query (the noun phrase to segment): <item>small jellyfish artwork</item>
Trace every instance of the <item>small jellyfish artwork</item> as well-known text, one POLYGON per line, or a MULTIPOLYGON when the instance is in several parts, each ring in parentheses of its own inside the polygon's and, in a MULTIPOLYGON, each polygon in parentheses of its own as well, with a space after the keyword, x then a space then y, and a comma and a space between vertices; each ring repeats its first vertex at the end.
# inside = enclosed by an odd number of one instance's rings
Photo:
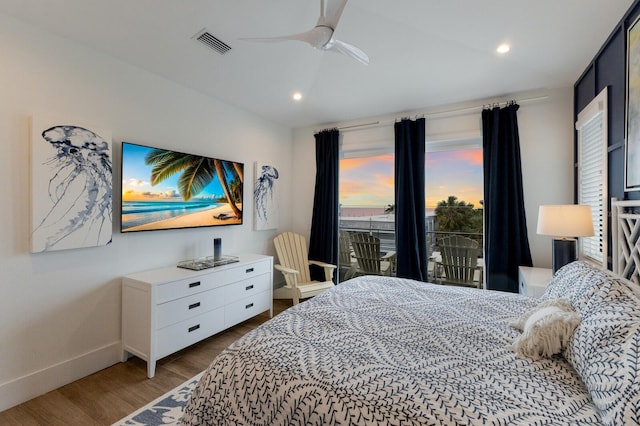
POLYGON ((278 227, 278 209, 279 205, 277 189, 277 180, 279 177, 279 173, 276 167, 269 165, 260 165, 256 163, 255 172, 256 177, 254 193, 255 205, 255 229, 260 230, 273 229, 278 227))
POLYGON ((112 240, 112 180, 111 135, 107 132, 95 132, 84 127, 69 125, 57 125, 37 128, 34 122, 32 146, 32 220, 31 253, 107 245, 112 240))

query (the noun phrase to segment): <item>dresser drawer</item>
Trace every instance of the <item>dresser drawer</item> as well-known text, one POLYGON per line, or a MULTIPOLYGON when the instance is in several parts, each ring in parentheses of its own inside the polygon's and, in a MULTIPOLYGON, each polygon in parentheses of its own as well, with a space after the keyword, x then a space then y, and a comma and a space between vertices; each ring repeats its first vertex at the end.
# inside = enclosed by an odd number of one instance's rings
POLYGON ((272 299, 271 298, 272 294, 271 291, 266 291, 247 298, 236 301, 225 305, 225 327, 230 327, 236 324, 254 316, 271 308, 272 299))
POLYGON ((190 296, 184 297, 157 305, 156 329, 160 329, 196 316, 224 305, 224 286, 207 291, 194 294, 190 296))
POLYGON ((256 262, 255 263, 247 264, 235 268, 236 277, 238 280, 243 279, 254 276, 272 272, 271 262, 264 261, 256 262))
POLYGON ((159 304, 191 295, 216 288, 216 277, 209 275, 201 275, 187 279, 170 282, 157 286, 155 296, 155 303, 159 304))
POLYGON ((181 280, 172 281, 158 286, 156 290, 155 303, 162 303, 219 287, 249 278, 271 272, 271 263, 263 261, 254 263, 240 264, 234 267, 226 266, 210 269, 205 273, 181 280))
POLYGON ((224 319, 225 309, 221 307, 173 325, 164 328, 157 331, 157 339, 156 343, 157 353, 157 358, 161 358, 199 341, 221 331, 225 328, 224 323, 224 319))
POLYGON ((255 294, 261 293, 269 289, 272 284, 270 274, 261 274, 263 275, 256 276, 225 286, 225 303, 231 303, 251 296, 255 294))

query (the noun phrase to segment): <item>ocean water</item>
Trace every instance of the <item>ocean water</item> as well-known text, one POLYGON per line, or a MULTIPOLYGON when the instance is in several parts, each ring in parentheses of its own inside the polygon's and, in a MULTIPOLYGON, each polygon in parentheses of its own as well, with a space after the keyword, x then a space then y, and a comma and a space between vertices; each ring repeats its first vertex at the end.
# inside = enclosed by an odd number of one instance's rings
POLYGON ((125 229, 132 227, 180 216, 221 206, 221 204, 208 200, 204 201, 192 201, 188 202, 168 201, 123 201, 122 206, 122 228, 125 229))

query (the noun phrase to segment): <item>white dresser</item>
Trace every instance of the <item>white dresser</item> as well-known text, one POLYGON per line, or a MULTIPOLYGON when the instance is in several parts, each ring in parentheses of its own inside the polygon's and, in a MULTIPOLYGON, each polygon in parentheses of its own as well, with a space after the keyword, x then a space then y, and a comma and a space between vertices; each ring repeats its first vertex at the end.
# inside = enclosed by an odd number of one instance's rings
POLYGON ((272 314, 273 258, 269 256, 248 254, 239 256, 239 262, 199 271, 193 271, 176 267, 161 268, 128 275, 122 278, 122 327, 123 363, 131 353, 146 361, 148 378, 154 377, 157 360, 208 337, 267 310, 272 314))

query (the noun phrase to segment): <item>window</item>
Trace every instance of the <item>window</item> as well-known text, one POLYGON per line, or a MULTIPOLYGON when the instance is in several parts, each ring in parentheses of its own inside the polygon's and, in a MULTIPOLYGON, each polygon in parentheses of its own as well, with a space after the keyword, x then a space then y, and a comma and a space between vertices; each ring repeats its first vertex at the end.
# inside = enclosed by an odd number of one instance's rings
MULTIPOLYGON (((345 209, 344 216, 357 216, 356 211, 349 213, 348 209, 368 209, 373 213, 381 214, 394 203, 394 156, 390 154, 369 157, 342 159, 340 163, 340 205, 345 209)), ((365 217, 372 214, 364 214, 365 217)))
POLYGON ((579 113, 576 128, 578 135, 578 204, 590 205, 594 227, 594 236, 580 238, 580 251, 581 257, 606 266, 607 250, 607 230, 605 221, 607 217, 607 145, 607 89, 605 88, 579 113))
POLYGON ((433 152, 428 151, 425 156, 425 172, 426 206, 428 212, 433 212, 440 201, 447 201, 449 196, 455 196, 460 201, 464 201, 468 204, 474 204, 475 208, 481 208, 483 197, 483 160, 481 147, 468 147, 470 148, 433 152))
MULTIPOLYGON (((372 219, 383 220, 380 216, 385 214, 385 210, 393 211, 394 197, 394 144, 393 127, 390 134, 387 128, 372 127, 342 132, 339 186, 340 218, 352 218, 360 217, 368 221, 372 219)), ((393 216, 389 219, 393 222, 393 216)))
MULTIPOLYGON (((482 147, 481 132, 477 127, 479 122, 477 114, 460 114, 453 116, 447 113, 445 117, 431 118, 428 128, 433 132, 427 135, 425 161, 425 188, 426 192, 425 221, 429 258, 436 249, 436 235, 460 234, 476 239, 482 247, 482 202, 483 196, 482 147), (448 204, 442 209, 445 219, 450 219, 447 227, 442 223, 437 231, 435 209, 442 200, 448 204), (467 206, 473 203, 473 208, 463 208, 467 206)), ((341 130, 339 217, 341 232, 366 232, 380 238, 381 250, 384 254, 395 250, 394 141, 394 126, 390 123, 346 127, 341 130)), ((346 253, 340 266, 342 280, 350 270, 349 257, 346 253)), ((429 267, 429 274, 433 273, 435 268, 429 267)))
MULTIPOLYGON (((440 251, 439 243, 444 238, 453 235, 459 235, 477 241, 479 247, 483 247, 483 156, 480 139, 473 138, 463 143, 459 140, 454 143, 438 144, 427 142, 427 151, 425 155, 425 182, 427 249, 429 257, 440 251)), ((430 278, 435 281, 441 280, 443 271, 435 264, 429 267, 430 278)), ((481 280, 480 274, 476 279, 481 280)), ((438 255, 433 255, 435 260, 438 255)))
MULTIPOLYGON (((341 132, 341 157, 339 167, 339 224, 341 235, 346 235, 350 233, 365 232, 380 239, 381 255, 395 250, 394 177, 394 143, 393 126, 382 127, 358 128, 341 132)), ((340 248, 339 273, 339 280, 342 281, 349 278, 357 264, 351 255, 348 243, 343 243, 340 248)))

